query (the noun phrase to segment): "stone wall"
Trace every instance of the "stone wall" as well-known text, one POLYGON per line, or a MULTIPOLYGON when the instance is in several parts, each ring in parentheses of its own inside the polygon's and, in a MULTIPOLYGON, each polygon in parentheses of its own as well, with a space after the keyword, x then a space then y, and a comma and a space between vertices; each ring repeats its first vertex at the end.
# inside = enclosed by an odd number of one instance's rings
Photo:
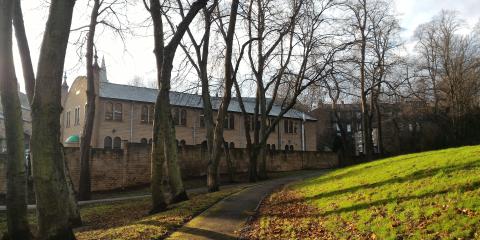
MULTIPOLYGON (((134 143, 128 143, 121 149, 108 150, 102 149, 92 149, 91 163, 92 191, 103 191, 141 185, 150 183, 150 145, 134 143)), ((319 169, 332 168, 338 166, 338 159, 336 153, 326 152, 305 152, 297 151, 287 152, 286 151, 269 151, 267 155, 267 171, 272 172, 290 171, 306 169, 319 169)), ((183 177, 187 178, 203 176, 206 174, 207 159, 205 150, 198 146, 187 146, 179 148, 179 162, 183 177)), ((67 162, 71 177, 76 188, 78 186, 80 167, 80 154, 78 148, 65 148, 65 153, 67 162)), ((231 157, 237 172, 246 172, 248 169, 248 154, 246 149, 230 149, 231 157)), ((5 159, 0 154, 0 194, 5 192, 5 159)), ((227 173, 226 164, 223 158, 220 163, 220 173, 227 173)))

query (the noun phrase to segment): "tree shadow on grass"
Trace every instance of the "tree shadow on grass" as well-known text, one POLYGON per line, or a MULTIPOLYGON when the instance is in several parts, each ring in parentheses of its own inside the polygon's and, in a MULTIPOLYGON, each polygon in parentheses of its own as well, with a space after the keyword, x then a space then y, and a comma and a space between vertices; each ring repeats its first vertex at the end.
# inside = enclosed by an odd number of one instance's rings
MULTIPOLYGON (((365 166, 358 168, 358 166, 353 166, 354 169, 350 170, 347 170, 346 172, 331 176, 327 177, 320 178, 317 180, 313 180, 314 184, 319 184, 333 180, 342 178, 352 176, 364 171, 369 168, 380 167, 384 165, 391 164, 391 162, 387 161, 386 161, 379 163, 375 161, 374 162, 370 162, 374 164, 374 165, 369 164, 365 166)), ((403 161, 433 155, 438 155, 438 153, 432 152, 433 153, 428 153, 421 155, 416 154, 412 156, 403 158, 400 160, 403 161)), ((378 161, 385 160, 383 159, 379 159, 381 160, 376 160, 378 161)))
POLYGON ((381 199, 376 201, 357 204, 352 206, 340 208, 323 212, 311 213, 299 212, 297 213, 293 211, 283 213, 279 214, 267 214, 261 215, 268 217, 290 218, 303 217, 312 217, 316 218, 321 217, 325 217, 333 214, 337 214, 350 212, 362 210, 377 206, 383 206, 387 204, 395 202, 399 203, 412 200, 416 200, 434 197, 439 194, 445 194, 452 191, 459 191, 463 192, 476 190, 476 189, 480 188, 480 181, 471 182, 471 183, 458 186, 453 186, 449 188, 443 190, 416 195, 405 196, 385 199, 381 199))
MULTIPOLYGON (((405 176, 401 177, 393 177, 387 180, 378 182, 359 185, 348 188, 318 194, 313 196, 297 199, 275 203, 275 205, 292 203, 300 201, 304 201, 315 200, 328 197, 331 197, 348 193, 354 193, 360 190, 364 190, 372 188, 375 188, 390 184, 396 184, 415 181, 435 176, 436 175, 441 172, 448 174, 457 171, 469 169, 480 166, 480 158, 479 160, 471 162, 468 164, 462 164, 445 167, 431 168, 419 170, 405 176)), ((317 184, 315 181, 313 184, 317 184)))

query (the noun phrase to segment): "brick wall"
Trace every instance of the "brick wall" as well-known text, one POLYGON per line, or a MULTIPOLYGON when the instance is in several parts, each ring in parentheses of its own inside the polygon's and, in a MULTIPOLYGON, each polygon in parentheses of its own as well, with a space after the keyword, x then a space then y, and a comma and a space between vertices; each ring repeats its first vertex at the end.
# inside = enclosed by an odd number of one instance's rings
MULTIPOLYGON (((140 185, 149 183, 150 179, 150 145, 146 145, 135 143, 129 143, 122 149, 114 150, 96 149, 92 149, 91 167, 92 187, 92 191, 102 191, 140 185)), ((329 152, 309 152, 295 151, 291 152, 277 151, 269 151, 267 155, 267 170, 271 172, 290 171, 306 169, 317 169, 332 168, 338 165, 337 154, 329 152)), ((188 145, 179 149, 179 162, 181 169, 183 178, 203 176, 206 174, 207 160, 205 150, 198 146, 189 146, 188 145)), ((65 148, 66 159, 70 174, 75 186, 78 186, 80 167, 80 154, 78 148, 65 148)), ((230 149, 231 157, 237 172, 246 172, 248 169, 248 154, 246 149, 230 149)), ((5 193, 5 163, 6 159, 0 155, 0 193, 5 193)), ((226 163, 223 158, 220 163, 220 173, 227 173, 226 163)))

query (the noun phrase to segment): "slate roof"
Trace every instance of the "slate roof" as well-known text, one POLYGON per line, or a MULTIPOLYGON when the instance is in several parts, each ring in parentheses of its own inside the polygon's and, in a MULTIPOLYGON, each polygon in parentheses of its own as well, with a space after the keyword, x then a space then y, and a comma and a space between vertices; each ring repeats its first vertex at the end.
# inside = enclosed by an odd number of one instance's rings
MULTIPOLYGON (((99 97, 113 99, 143 102, 154 103, 156 102, 158 91, 157 89, 124 85, 107 82, 100 82, 99 97)), ((170 103, 175 106, 181 106, 202 109, 203 107, 203 102, 200 95, 171 91, 170 94, 170 103)), ((306 120, 316 120, 316 119, 301 111, 294 109, 290 109, 283 117, 289 118, 302 119, 304 114, 306 120)), ((245 107, 247 112, 253 114, 254 110, 255 102, 254 98, 245 97, 244 100, 245 107)), ((228 109, 229 112, 242 112, 238 102, 234 97, 232 99, 228 109)), ((281 106, 275 104, 269 114, 271 116, 277 116, 281 110, 281 106)), ((214 109, 218 109, 222 99, 218 97, 212 97, 212 104, 214 109)))

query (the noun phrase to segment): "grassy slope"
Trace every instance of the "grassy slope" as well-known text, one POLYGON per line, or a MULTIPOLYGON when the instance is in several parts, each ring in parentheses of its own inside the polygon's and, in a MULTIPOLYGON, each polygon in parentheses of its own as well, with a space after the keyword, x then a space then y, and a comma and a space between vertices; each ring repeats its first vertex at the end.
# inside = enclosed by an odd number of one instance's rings
POLYGON ((272 195, 264 208, 275 205, 289 209, 288 203, 296 202, 313 208, 306 214, 301 214, 296 217, 292 214, 282 213, 275 215, 261 213, 256 230, 262 236, 280 236, 284 238, 295 238, 301 235, 300 231, 313 231, 313 223, 318 226, 332 238, 342 238, 413 239, 448 239, 457 238, 480 239, 480 146, 473 146, 399 156, 334 171, 323 176, 292 185, 286 190, 272 195), (285 192, 298 196, 292 200, 284 197, 285 192), (276 224, 277 231, 267 229, 276 224), (278 225, 284 226, 278 231, 278 225))

